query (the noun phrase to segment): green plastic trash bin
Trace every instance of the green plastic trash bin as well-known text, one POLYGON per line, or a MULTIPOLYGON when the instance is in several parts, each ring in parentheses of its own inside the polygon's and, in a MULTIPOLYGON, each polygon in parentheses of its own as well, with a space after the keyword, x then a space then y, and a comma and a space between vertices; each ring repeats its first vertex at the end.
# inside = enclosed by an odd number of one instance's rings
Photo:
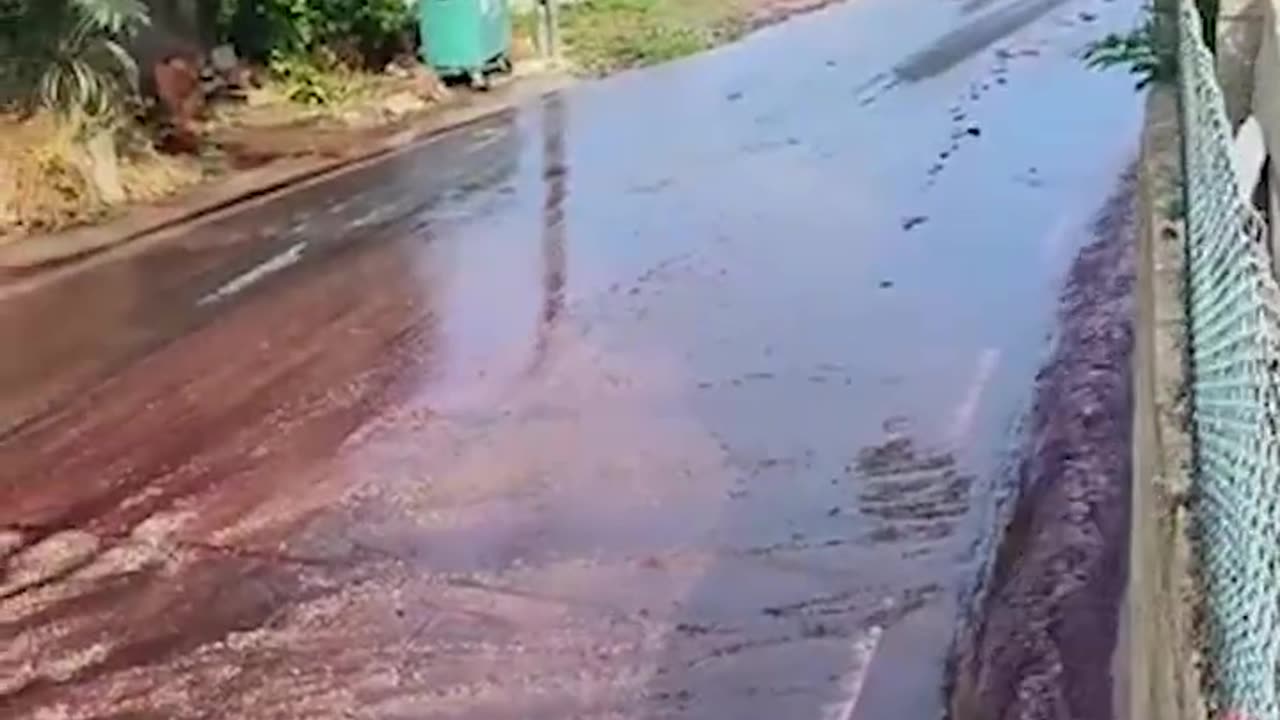
POLYGON ((419 0, 421 31, 424 60, 442 77, 468 77, 474 86, 488 87, 488 72, 510 70, 511 19, 507 0, 419 0))

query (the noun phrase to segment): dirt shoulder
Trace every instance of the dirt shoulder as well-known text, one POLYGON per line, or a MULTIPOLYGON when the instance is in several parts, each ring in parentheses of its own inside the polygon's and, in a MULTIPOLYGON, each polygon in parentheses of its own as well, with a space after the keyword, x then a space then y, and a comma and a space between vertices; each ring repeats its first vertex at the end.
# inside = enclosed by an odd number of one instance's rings
POLYGON ((1028 422, 1023 453, 1016 467, 1018 497, 984 591, 980 594, 975 625, 959 643, 951 711, 954 720, 1029 720, 1033 718, 1113 718, 1113 679, 1109 661, 1116 647, 1127 570, 1131 460, 1130 453, 1132 389, 1130 366, 1133 338, 1135 173, 1129 172, 1093 224, 1094 241, 1081 252, 1072 268, 1060 303, 1060 330, 1053 353, 1039 375, 1034 405, 1028 422))

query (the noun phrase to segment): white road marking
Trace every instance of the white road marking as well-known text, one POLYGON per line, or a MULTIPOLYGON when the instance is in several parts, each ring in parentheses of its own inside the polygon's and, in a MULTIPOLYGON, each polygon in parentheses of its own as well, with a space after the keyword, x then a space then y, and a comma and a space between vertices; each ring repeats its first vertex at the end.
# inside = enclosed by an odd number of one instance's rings
POLYGON ((873 626, 853 645, 852 665, 846 676, 842 689, 845 700, 833 706, 829 706, 823 714, 824 720, 852 720, 875 652, 878 646, 884 630, 879 626, 873 626))
POLYGON ((236 294, 264 278, 294 264, 299 261, 307 245, 306 241, 295 244, 286 250, 274 256, 227 282, 217 289, 201 298, 197 304, 201 306, 216 302, 236 294))
POLYGON ((965 396, 956 411, 952 424, 949 440, 953 446, 960 446, 967 440, 973 427, 985 388, 989 385, 1000 358, 1000 351, 994 348, 987 348, 979 354, 975 375, 969 385, 965 396))

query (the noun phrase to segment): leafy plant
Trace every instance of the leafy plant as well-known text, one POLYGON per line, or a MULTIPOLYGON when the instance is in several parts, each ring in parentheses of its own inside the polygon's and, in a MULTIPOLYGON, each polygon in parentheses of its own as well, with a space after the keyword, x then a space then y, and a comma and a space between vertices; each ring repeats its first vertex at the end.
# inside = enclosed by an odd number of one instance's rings
POLYGON ((7 29, 0 37, 0 62, 12 70, 2 91, 6 102, 20 104, 27 112, 43 107, 80 123, 109 124, 118 119, 136 92, 138 75, 137 65, 123 45, 131 35, 149 22, 148 8, 139 0, 5 0, 0 7, 0 24, 7 29))
POLYGON ((1089 67, 1097 69, 1123 68, 1137 77, 1136 88, 1141 90, 1153 83, 1171 81, 1177 74, 1177 59, 1172 42, 1166 40, 1149 7, 1142 22, 1128 33, 1123 34, 1111 33, 1087 46, 1082 56, 1089 67))
POLYGON ((349 95, 347 77, 351 73, 334 60, 321 54, 309 57, 298 55, 277 57, 270 62, 269 69, 288 99, 298 103, 317 106, 334 105, 344 100, 349 95))
POLYGON ((289 56, 308 56, 320 50, 332 52, 349 64, 377 64, 401 49, 406 38, 412 37, 414 22, 412 8, 403 0, 222 0, 223 4, 219 16, 221 34, 232 41, 245 53, 260 60, 270 61, 289 56))

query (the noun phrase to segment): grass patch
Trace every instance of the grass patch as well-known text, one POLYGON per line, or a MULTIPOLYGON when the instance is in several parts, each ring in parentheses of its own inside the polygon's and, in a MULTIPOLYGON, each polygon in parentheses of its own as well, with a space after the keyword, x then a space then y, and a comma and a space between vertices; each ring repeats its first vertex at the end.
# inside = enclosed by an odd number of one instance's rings
POLYGON ((590 74, 604 74, 618 70, 664 62, 706 50, 734 34, 733 23, 740 5, 736 0, 583 0, 565 6, 562 11, 562 31, 569 59, 580 69, 590 74))

